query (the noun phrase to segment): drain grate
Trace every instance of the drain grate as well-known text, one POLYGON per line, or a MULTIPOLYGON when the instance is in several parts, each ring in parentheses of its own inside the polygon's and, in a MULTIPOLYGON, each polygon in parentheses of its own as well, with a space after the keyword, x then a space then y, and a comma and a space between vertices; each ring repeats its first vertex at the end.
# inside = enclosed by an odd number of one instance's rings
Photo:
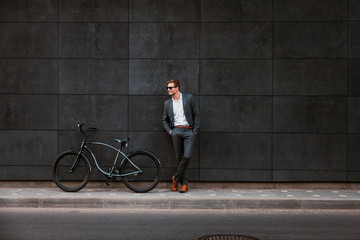
POLYGON ((201 237, 196 240, 262 240, 254 237, 241 235, 233 235, 229 234, 225 235, 223 234, 219 234, 221 235, 210 235, 201 237))

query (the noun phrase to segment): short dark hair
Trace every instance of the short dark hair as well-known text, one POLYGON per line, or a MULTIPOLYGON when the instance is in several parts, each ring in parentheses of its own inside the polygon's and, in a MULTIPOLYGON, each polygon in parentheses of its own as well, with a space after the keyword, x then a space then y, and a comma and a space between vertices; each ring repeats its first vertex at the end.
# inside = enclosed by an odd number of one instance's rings
POLYGON ((167 85, 171 83, 175 83, 174 84, 175 87, 179 87, 180 90, 180 81, 174 78, 172 80, 171 78, 168 82, 167 80, 167 85))

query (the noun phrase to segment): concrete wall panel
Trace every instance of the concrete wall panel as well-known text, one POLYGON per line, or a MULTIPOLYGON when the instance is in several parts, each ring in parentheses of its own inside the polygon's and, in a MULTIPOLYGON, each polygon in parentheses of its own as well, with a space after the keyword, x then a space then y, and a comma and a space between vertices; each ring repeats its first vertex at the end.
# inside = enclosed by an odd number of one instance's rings
POLYGON ((11 166, 4 166, 0 167, 0 180, 6 181, 15 179, 19 181, 35 181, 33 180, 42 181, 47 181, 51 179, 52 179, 51 172, 51 166, 13 166, 9 165, 11 166))
POLYGON ((159 0, 155 1, 147 0, 132 0, 129 7, 130 17, 130 22, 195 22, 199 21, 200 11, 200 0, 185 0, 181 1, 173 0, 159 0))
POLYGON ((291 181, 292 182, 306 182, 311 181, 318 182, 322 182, 326 181, 331 182, 338 182, 347 181, 347 172, 345 171, 303 171, 281 170, 274 170, 273 173, 273 180, 277 182, 291 181))
POLYGON ((59 98, 59 129, 68 130, 74 129, 74 127, 79 123, 83 123, 90 127, 96 127, 102 130, 127 130, 128 126, 128 98, 124 96, 105 95, 107 96, 99 95, 61 95, 59 98))
POLYGON ((60 43, 59 49, 61 58, 128 58, 128 24, 120 23, 64 23, 60 25, 59 35, 60 43))
POLYGON ((56 94, 58 91, 58 61, 54 59, 49 60, 47 59, 0 59, 0 93, 17 94, 56 94))
POLYGON ((277 21, 343 21, 347 20, 348 16, 348 2, 341 0, 305 0, 301 1, 297 0, 274 0, 274 19, 277 21))
POLYGON ((202 14, 202 21, 207 22, 227 22, 250 21, 271 21, 273 12, 273 5, 272 0, 241 0, 237 1, 231 0, 201 0, 202 14))
POLYGON ((360 59, 349 59, 348 62, 348 92, 349 96, 359 96, 360 94, 360 59))
MULTIPOLYGON (((273 83, 275 95, 313 95, 327 95, 325 96, 334 95, 347 95, 347 59, 283 59, 274 61, 274 81, 273 83)), ((350 92, 351 88, 349 88, 350 92)))
POLYGON ((350 182, 359 182, 360 180, 360 171, 348 171, 347 174, 347 181, 350 182))
POLYGON ((266 58, 272 56, 272 26, 268 23, 203 23, 201 26, 201 57, 206 58, 266 58))
POLYGON ((252 97, 232 96, 234 97, 226 96, 214 96, 212 97, 204 96, 200 98, 200 106, 201 118, 204 119, 201 124, 202 131, 211 132, 271 132, 272 125, 271 114, 271 97, 252 97))
POLYGON ((346 162, 347 156, 347 138, 345 134, 274 134, 273 139, 273 164, 274 170, 306 170, 311 171, 315 170, 324 171, 338 171, 340 170, 345 171, 347 166, 346 162))
POLYGON ((0 23, 0 36, 2 36, 0 39, 0 57, 3 58, 58 58, 58 25, 51 23, 0 23))
POLYGON ((63 59, 59 61, 59 93, 64 94, 128 94, 128 60, 116 59, 63 59))
POLYGON ((199 28, 198 24, 190 23, 134 23, 130 25, 130 36, 129 45, 131 58, 194 58, 198 57, 199 49, 199 28))
POLYGON ((279 22, 274 24, 274 57, 281 58, 347 58, 347 24, 342 22, 279 22))
POLYGON ((351 22, 353 23, 349 23, 349 57, 354 58, 359 58, 360 56, 360 23, 358 22, 351 22))
POLYGON ((348 137, 348 169, 351 170, 355 170, 359 171, 360 169, 360 163, 359 158, 360 150, 359 146, 360 142, 360 135, 358 134, 350 134, 348 137))
POLYGON ((27 1, 25 0, 19 0, 15 1, 1 1, 0 4, 0 21, 3 22, 16 22, 18 21, 23 22, 27 20, 27 11, 28 9, 26 5, 27 1))
POLYGON ((20 129, 24 130, 29 129, 34 129, 57 130, 57 109, 58 105, 57 101, 57 97, 52 95, 0 95, 0 129, 20 129))
MULTIPOLYGON (((0 139, 1 143, 0 145, 1 157, 0 168, 3 168, 9 165, 12 166, 51 166, 52 162, 56 156, 57 142, 57 136, 56 132, 52 131, 48 131, 10 130, 0 130, 0 139)), ((33 176, 37 178, 39 176, 33 176)))
POLYGON ((201 181, 219 181, 230 182, 234 181, 257 182, 264 182, 271 181, 272 177, 270 176, 272 175, 270 170, 247 170, 237 169, 231 168, 233 169, 200 169, 200 177, 201 181))
POLYGON ((271 146, 272 140, 271 134, 266 134, 258 133, 260 134, 248 133, 201 133, 200 151, 201 159, 200 165, 201 169, 246 169, 271 169, 271 146))
POLYGON ((301 132, 312 133, 343 133, 347 131, 347 99, 344 97, 298 97, 274 97, 274 104, 273 116, 274 122, 274 132, 296 132, 303 133, 301 132))
POLYGON ((35 1, 21 0, 15 0, 11 1, 0 1, 0 22, 57 22, 58 16, 58 0, 39 0, 35 1))
POLYGON ((360 20, 360 2, 356 0, 349 0, 349 20, 360 20))
POLYGON ((360 118, 360 98, 358 97, 349 97, 348 100, 348 129, 349 133, 360 133, 360 128, 359 124, 360 118))
POLYGON ((203 60, 201 63, 200 73, 201 71, 200 82, 201 95, 272 95, 272 61, 268 60, 203 60))
POLYGON ((128 0, 79 0, 75 1, 69 0, 59 0, 59 18, 61 22, 128 22, 128 0))

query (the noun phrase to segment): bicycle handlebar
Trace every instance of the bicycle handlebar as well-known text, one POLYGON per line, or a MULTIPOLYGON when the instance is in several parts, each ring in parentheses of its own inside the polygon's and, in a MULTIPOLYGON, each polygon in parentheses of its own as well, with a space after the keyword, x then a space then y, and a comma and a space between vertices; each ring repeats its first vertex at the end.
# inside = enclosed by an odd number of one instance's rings
POLYGON ((78 124, 78 127, 81 133, 83 133, 85 136, 85 133, 82 128, 83 124, 81 123, 82 124, 78 124))
MULTIPOLYGON (((82 128, 84 124, 83 123, 79 123, 78 126, 79 129, 81 133, 85 135, 86 137, 86 134, 84 130, 82 128)), ((85 130, 87 131, 88 130, 95 130, 98 128, 94 127, 89 127, 85 130)))

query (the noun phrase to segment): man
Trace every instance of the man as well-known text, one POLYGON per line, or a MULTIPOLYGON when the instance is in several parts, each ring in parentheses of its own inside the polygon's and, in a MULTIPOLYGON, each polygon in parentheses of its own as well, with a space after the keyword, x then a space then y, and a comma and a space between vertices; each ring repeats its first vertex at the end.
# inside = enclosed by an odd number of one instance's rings
POLYGON ((172 97, 164 102, 163 119, 163 125, 166 131, 171 135, 175 151, 176 158, 178 161, 178 165, 176 173, 172 176, 172 182, 171 191, 177 191, 179 183, 181 184, 180 192, 184 193, 188 191, 188 181, 185 175, 185 171, 191 158, 195 144, 196 136, 199 132, 200 126, 200 115, 198 103, 193 95, 189 94, 182 94, 180 91, 180 81, 176 79, 167 80, 167 88, 168 94, 172 97))

